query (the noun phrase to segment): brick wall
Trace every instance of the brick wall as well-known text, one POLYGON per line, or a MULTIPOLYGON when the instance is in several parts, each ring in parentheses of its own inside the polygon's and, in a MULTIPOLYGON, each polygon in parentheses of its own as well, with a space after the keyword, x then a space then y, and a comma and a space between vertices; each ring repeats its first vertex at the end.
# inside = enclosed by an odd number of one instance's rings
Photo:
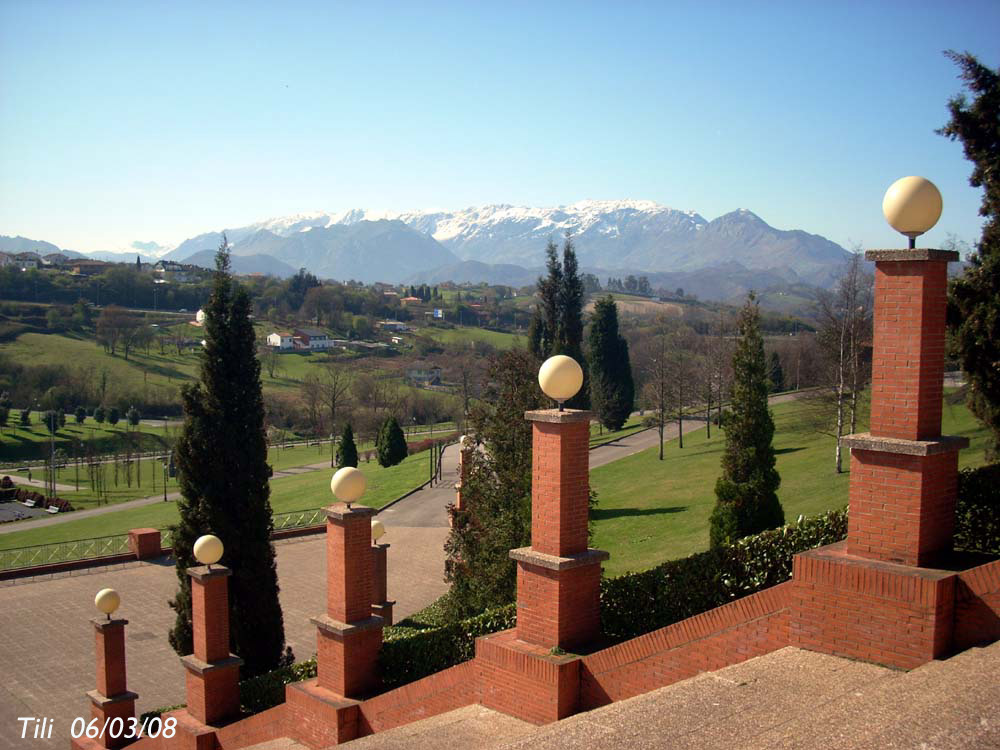
POLYGON ((586 551, 588 538, 589 484, 589 421, 558 423, 533 421, 532 503, 532 549, 547 554, 564 556, 586 551))
POLYGON ((364 630, 349 632, 342 636, 337 636, 320 629, 317 635, 318 684, 322 687, 344 696, 354 696, 368 694, 376 688, 378 683, 377 658, 382 642, 382 628, 370 628, 364 630))
POLYGON ((952 645, 955 574, 847 556, 845 542, 796 555, 794 565, 791 612, 790 644, 805 649, 897 667, 911 669, 947 653, 952 645))
POLYGON ((125 628, 126 620, 119 619, 108 622, 95 621, 96 681, 97 690, 106 697, 113 697, 126 691, 126 679, 125 628))
POLYGON ((921 456, 856 449, 851 450, 850 505, 848 539, 848 554, 909 565, 927 565, 952 546, 957 485, 957 451, 921 456))
POLYGON ((875 299, 876 310, 873 347, 871 429, 872 435, 917 440, 936 437, 940 434, 945 350, 945 319, 947 279, 946 261, 895 261, 877 263, 875 299))
POLYGON ((327 532, 327 614, 336 620, 347 623, 369 618, 373 590, 372 571, 370 516, 360 515, 356 518, 350 516, 344 521, 329 520, 327 532))
POLYGON ((701 672, 715 670, 788 646, 788 624, 791 583, 787 582, 585 657, 582 661, 580 709, 587 710, 638 695, 696 675, 701 672))
POLYGON ((956 651, 991 642, 1000 639, 1000 560, 965 571, 958 574, 955 595, 955 620, 954 647, 956 651))
POLYGON ((592 642, 600 634, 600 565, 596 564, 557 571, 519 562, 517 573, 517 631, 519 639, 549 647, 558 645, 568 651, 592 642))
MULTIPOLYGON (((194 654, 200 661, 213 662, 229 657, 229 634, 228 580, 226 576, 207 573, 193 578, 191 587, 194 654)), ((196 571, 207 571, 204 567, 192 569, 196 571)))
POLYGON ((383 731, 480 702, 480 667, 473 659, 363 702, 360 707, 359 736, 383 731))

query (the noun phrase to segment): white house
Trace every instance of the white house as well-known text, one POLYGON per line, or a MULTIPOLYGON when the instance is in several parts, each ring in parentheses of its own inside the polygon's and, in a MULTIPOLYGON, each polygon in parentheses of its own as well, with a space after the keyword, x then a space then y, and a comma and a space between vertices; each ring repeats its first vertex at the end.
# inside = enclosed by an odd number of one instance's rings
POLYGON ((273 332, 267 336, 267 344, 278 349, 285 350, 293 348, 293 335, 289 332, 273 332))
POLYGON ((41 265, 41 259, 39 255, 31 252, 25 252, 15 255, 15 264, 19 266, 21 270, 36 269, 41 265))
POLYGON ((321 350, 328 349, 334 346, 334 340, 326 333, 317 329, 305 328, 306 329, 295 329, 293 339, 301 339, 304 348, 312 350, 321 350))
POLYGON ((407 330, 407 326, 403 322, 395 321, 381 321, 378 325, 383 331, 404 332, 407 330))
POLYGON ((14 259, 12 255, 4 252, 0 252, 0 268, 10 265, 14 264, 14 259))

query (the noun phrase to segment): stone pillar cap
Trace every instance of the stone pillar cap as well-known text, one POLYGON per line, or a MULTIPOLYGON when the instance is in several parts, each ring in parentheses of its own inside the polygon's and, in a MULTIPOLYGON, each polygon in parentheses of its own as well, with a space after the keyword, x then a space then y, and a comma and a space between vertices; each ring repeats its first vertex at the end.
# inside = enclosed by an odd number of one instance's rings
POLYGON ((346 521, 355 518, 372 516, 376 514, 376 509, 367 506, 354 504, 349 506, 345 503, 338 503, 327 507, 323 509, 328 519, 334 521, 346 521))
POLYGON ((227 567, 216 564, 210 566, 198 566, 187 568, 186 573, 192 578, 201 582, 214 578, 221 577, 227 577, 232 574, 232 570, 227 567))
POLYGON ((561 411, 558 409, 546 409, 542 410, 534 410, 525 412, 525 419, 529 421, 553 423, 563 424, 562 423, 590 422, 592 415, 592 411, 567 409, 561 411))
POLYGON ((912 249, 875 249, 865 251, 865 259, 869 261, 881 262, 892 261, 898 262, 907 261, 935 261, 956 262, 960 260, 960 255, 958 251, 924 248, 914 248, 912 249))
POLYGON ((96 617, 91 620, 96 630, 101 631, 109 630, 116 627, 122 627, 128 624, 129 620, 122 618, 115 618, 109 619, 102 617, 96 617))

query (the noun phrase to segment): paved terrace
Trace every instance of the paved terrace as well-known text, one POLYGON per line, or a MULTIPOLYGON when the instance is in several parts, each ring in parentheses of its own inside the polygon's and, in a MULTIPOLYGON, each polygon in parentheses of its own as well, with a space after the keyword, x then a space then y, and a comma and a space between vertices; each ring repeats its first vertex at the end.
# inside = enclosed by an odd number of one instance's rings
MULTIPOLYGON (((90 715, 86 692, 95 688, 94 636, 89 620, 98 614, 93 605, 94 594, 103 587, 114 587, 122 596, 121 616, 130 620, 127 630, 128 686, 140 695, 136 713, 184 701, 184 671, 166 639, 175 614, 167 605, 178 584, 171 559, 127 564, 0 583, 0 632, 4 633, 0 664, 5 680, 0 690, 0 747, 20 746, 18 716, 48 717, 56 720, 52 742, 32 741, 32 748, 64 747, 69 727, 74 717, 90 715)), ((388 528, 389 557, 388 582, 389 596, 397 601, 394 614, 397 620, 426 606, 446 591, 443 575, 443 545, 448 534, 446 505, 454 501, 453 481, 457 476, 457 445, 446 450, 442 470, 446 480, 433 489, 425 489, 380 512, 388 528)), ((309 619, 325 610, 325 574, 325 537, 318 535, 276 542, 278 571, 287 640, 300 661, 316 653, 316 631, 309 619)), ((590 451, 592 469, 651 447, 658 443, 655 430, 646 430, 590 451)), ((685 422, 685 431, 698 429, 700 422, 685 422)), ((676 424, 664 436, 676 437, 676 424)))

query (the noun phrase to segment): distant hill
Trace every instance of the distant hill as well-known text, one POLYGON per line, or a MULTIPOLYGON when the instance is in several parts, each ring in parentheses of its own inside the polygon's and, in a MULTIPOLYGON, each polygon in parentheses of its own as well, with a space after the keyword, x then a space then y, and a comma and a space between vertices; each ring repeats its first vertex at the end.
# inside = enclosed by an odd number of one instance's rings
MULTIPOLYGON (((271 256, 262 254, 254 255, 231 255, 231 266, 234 273, 239 274, 249 274, 258 273, 283 278, 291 277, 296 273, 297 269, 271 256)), ((215 269, 215 258, 216 250, 203 250, 181 261, 182 263, 194 265, 211 270, 215 269)))
POLYGON ((85 257, 79 253, 62 249, 51 243, 40 240, 34 240, 19 236, 12 237, 6 236, 0 236, 0 251, 13 254, 25 252, 32 252, 42 256, 54 253, 60 253, 72 258, 85 257))

